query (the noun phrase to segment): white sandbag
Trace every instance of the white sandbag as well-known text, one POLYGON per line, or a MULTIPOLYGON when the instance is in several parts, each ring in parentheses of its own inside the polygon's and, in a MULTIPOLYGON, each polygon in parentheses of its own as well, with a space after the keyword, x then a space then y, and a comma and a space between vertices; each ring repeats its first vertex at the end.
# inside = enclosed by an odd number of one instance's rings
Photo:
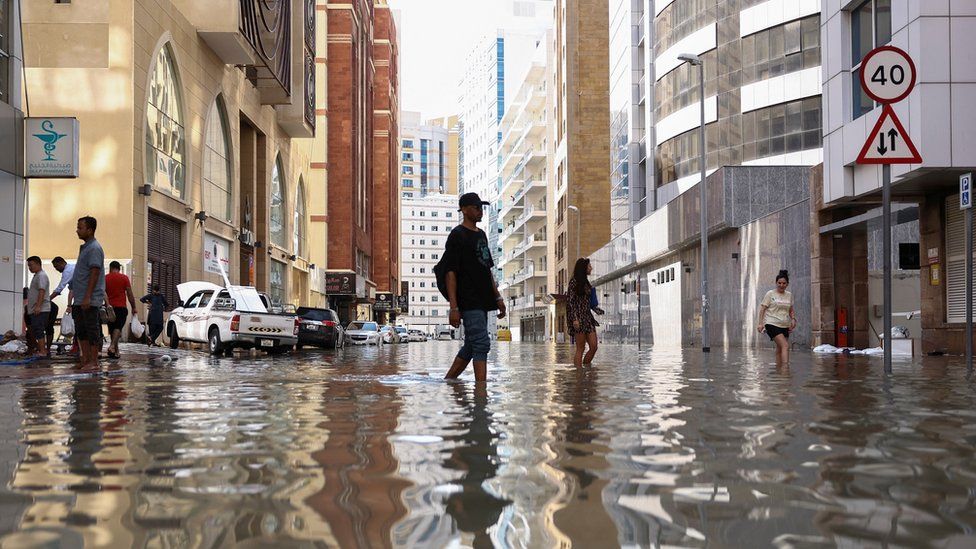
POLYGON ((0 351, 6 353, 10 353, 25 354, 27 351, 27 345, 22 341, 18 340, 14 340, 0 346, 0 351))
POLYGON ((865 355, 877 355, 885 353, 882 347, 877 347, 875 348, 866 349, 863 351, 865 355))
POLYGON ((130 322, 130 330, 135 339, 141 339, 145 332, 145 327, 136 315, 133 316, 130 322))
POLYGON ((814 353, 823 354, 832 354, 836 353, 840 351, 838 348, 828 344, 823 344, 816 347, 812 350, 814 353))
POLYGON ((60 329, 61 336, 65 337, 74 335, 75 331, 75 328, 72 316, 70 312, 66 312, 63 317, 61 322, 60 329))

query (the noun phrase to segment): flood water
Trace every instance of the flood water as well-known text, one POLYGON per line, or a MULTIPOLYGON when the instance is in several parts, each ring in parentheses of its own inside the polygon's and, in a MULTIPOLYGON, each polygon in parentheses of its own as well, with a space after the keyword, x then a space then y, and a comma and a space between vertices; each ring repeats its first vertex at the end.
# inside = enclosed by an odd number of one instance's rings
POLYGON ((699 351, 668 352, 604 345, 593 368, 574 369, 569 349, 542 344, 502 344, 492 358, 487 389, 440 380, 458 345, 445 341, 266 359, 213 359, 183 352, 175 363, 152 364, 143 356, 121 362, 118 369, 97 376, 75 375, 64 369, 0 368, 0 546, 224 547, 234 545, 289 547, 612 547, 616 546, 747 547, 976 547, 976 390, 958 362, 948 359, 896 364, 894 378, 884 379, 879 358, 811 355, 797 351, 790 369, 775 369, 772 353, 715 353, 704 362, 699 351))

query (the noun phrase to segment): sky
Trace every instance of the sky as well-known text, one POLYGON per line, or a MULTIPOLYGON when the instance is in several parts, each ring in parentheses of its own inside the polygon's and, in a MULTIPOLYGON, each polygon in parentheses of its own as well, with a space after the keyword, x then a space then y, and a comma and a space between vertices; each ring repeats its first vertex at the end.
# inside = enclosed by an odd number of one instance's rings
POLYGON ((458 113, 458 85, 463 75, 465 57, 479 38, 497 29, 503 18, 505 0, 389 0, 391 7, 400 12, 399 32, 401 65, 400 80, 400 99, 401 111, 420 111, 425 119, 458 113))

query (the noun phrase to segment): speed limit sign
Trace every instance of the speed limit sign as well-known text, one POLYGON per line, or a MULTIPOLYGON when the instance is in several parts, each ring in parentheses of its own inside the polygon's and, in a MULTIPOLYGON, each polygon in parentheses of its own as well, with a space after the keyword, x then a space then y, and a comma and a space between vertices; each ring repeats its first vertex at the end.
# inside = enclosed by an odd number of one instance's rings
POLYGON ((899 48, 892 46, 881 46, 868 53, 863 59, 860 70, 861 85, 867 95, 879 103, 886 104, 896 103, 906 98, 912 90, 916 81, 916 68, 909 55, 899 48))

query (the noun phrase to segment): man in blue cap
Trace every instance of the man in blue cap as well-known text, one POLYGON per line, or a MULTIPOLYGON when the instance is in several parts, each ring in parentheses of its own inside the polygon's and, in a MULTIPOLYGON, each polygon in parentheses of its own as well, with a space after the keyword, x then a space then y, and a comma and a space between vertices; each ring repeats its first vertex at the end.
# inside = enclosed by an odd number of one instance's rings
POLYGON ((502 319, 506 314, 505 302, 498 290, 492 271, 494 265, 486 233, 476 226, 482 219, 484 206, 489 205, 475 193, 466 193, 459 198, 459 210, 463 216, 463 222, 453 229, 447 240, 444 255, 442 259, 446 272, 447 297, 450 303, 449 323, 456 328, 464 324, 464 344, 446 375, 446 379, 456 379, 465 369, 473 360, 476 383, 486 382, 487 358, 490 347, 487 316, 489 312, 498 310, 497 318, 502 319))

